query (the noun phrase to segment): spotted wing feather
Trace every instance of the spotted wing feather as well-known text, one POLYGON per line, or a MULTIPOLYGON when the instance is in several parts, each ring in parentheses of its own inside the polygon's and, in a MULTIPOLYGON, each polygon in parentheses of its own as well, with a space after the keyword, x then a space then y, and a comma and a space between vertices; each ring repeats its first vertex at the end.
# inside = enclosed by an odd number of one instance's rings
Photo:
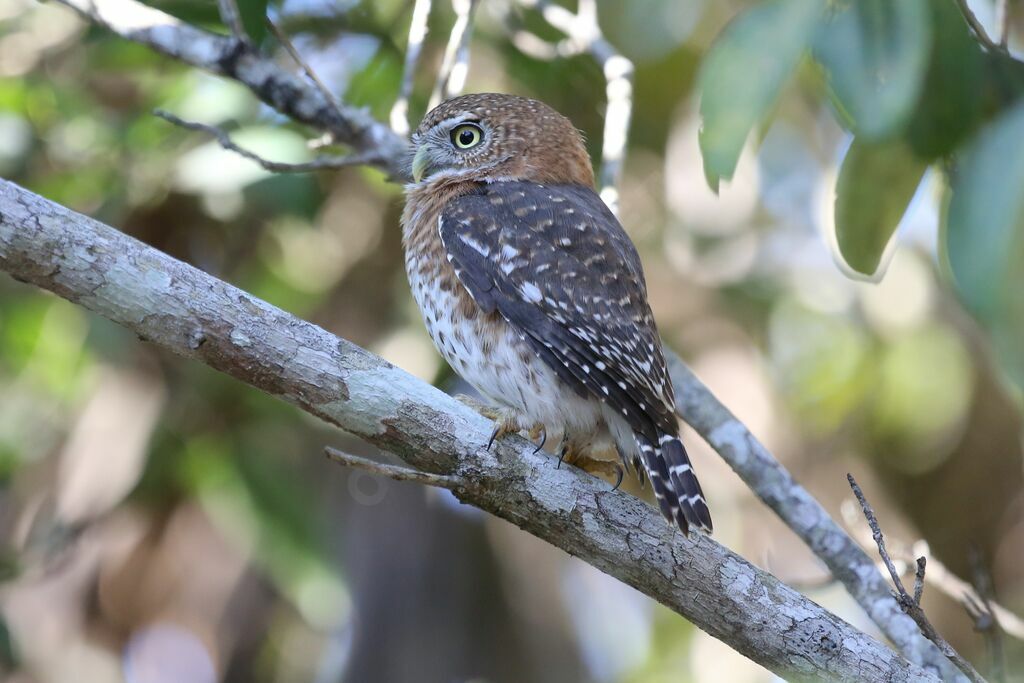
POLYGON ((549 186, 520 182, 482 183, 477 191, 452 201, 441 215, 439 227, 442 241, 458 276, 479 306, 486 311, 497 310, 514 326, 558 357, 558 370, 581 394, 593 393, 626 414, 629 425, 653 438, 655 428, 675 426, 672 394, 654 322, 646 298, 646 287, 636 250, 615 218, 591 189, 577 186, 549 186))
POLYGON ((647 302, 646 287, 639 258, 625 231, 592 189, 574 185, 545 185, 523 182, 499 182, 479 185, 476 191, 453 200, 440 215, 438 227, 444 248, 459 280, 484 312, 498 311, 549 366, 582 396, 594 395, 624 416, 634 433, 662 511, 685 531, 691 523, 710 530, 710 516, 678 435, 672 390, 654 320, 647 302))

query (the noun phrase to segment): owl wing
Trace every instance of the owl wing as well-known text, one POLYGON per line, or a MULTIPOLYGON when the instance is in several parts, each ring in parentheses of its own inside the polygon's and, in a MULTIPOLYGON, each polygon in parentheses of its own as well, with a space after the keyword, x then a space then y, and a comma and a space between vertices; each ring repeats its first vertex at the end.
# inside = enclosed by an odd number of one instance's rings
POLYGON ((623 415, 633 431, 656 443, 661 433, 677 434, 673 394, 653 316, 647 302, 646 287, 638 254, 620 224, 594 191, 582 186, 541 184, 522 182, 497 182, 479 185, 475 192, 453 199, 439 217, 440 238, 457 277, 484 312, 498 311, 546 364, 582 396, 594 395, 623 415))

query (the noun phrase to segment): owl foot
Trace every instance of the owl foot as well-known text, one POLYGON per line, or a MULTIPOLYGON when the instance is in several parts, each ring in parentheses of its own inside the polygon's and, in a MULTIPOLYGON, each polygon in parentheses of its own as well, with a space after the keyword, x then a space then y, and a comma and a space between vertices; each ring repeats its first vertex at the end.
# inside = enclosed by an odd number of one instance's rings
POLYGON ((577 456, 573 465, 593 475, 611 479, 615 482, 613 486, 612 490, 617 490, 623 482, 625 471, 621 465, 613 460, 595 458, 585 455, 577 456))
POLYGON ((464 394, 457 394, 453 397, 461 403, 472 409, 483 416, 494 421, 502 420, 506 415, 505 411, 492 405, 487 404, 472 396, 464 394))
POLYGON ((613 479, 614 483, 612 490, 618 489, 622 484, 625 473, 625 468, 614 460, 591 457, 584 449, 570 441, 563 440, 559 450, 558 469, 565 462, 596 476, 613 479))
MULTIPOLYGON (((490 450, 496 440, 510 433, 521 432, 524 428, 516 414, 508 409, 500 408, 485 404, 473 397, 463 394, 457 394, 454 398, 465 405, 471 408, 483 416, 497 423, 489 438, 487 449, 490 450)), ((539 439, 539 443, 533 453, 539 452, 543 447, 547 437, 545 425, 539 422, 534 424, 526 431, 529 437, 533 442, 539 439)))

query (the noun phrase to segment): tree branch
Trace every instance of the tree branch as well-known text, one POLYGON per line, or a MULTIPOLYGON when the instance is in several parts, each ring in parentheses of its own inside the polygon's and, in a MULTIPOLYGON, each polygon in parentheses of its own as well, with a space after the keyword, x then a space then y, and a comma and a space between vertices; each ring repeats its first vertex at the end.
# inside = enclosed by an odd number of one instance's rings
POLYGON ((336 169, 358 165, 369 165, 383 162, 379 155, 372 151, 341 156, 320 156, 308 162, 298 163, 280 162, 266 159, 232 141, 228 133, 218 127, 182 119, 166 111, 160 109, 153 111, 154 115, 180 127, 190 130, 204 132, 214 137, 220 146, 258 164, 266 170, 277 173, 290 173, 307 172, 325 169, 336 169))
MULTIPOLYGON (((622 55, 605 39, 598 20, 596 0, 580 0, 576 14, 548 0, 518 0, 524 7, 536 9, 550 25, 566 35, 566 39, 548 57, 586 53, 590 55, 602 70, 606 80, 606 107, 599 186, 601 197, 613 212, 618 216, 619 189, 632 109, 633 79, 634 67, 631 61, 622 55)), ((542 43, 539 38, 530 34, 525 34, 542 43)))
POLYGON ((810 548, 825 564, 872 620, 909 660, 937 669, 944 680, 956 680, 965 678, 922 632, 912 618, 903 612, 871 558, 831 517, 818 501, 814 499, 727 408, 711 392, 674 353, 666 353, 676 394, 677 413, 689 424, 720 454, 762 501, 766 503, 810 548))
POLYGON ((362 109, 333 102, 316 88, 267 59, 262 58, 243 42, 195 28, 165 13, 132 0, 58 0, 88 20, 132 41, 146 45, 163 54, 209 72, 231 78, 247 86, 258 98, 284 115, 306 125, 331 133, 336 141, 351 146, 356 153, 374 154, 375 159, 371 164, 398 178, 404 177, 406 144, 403 138, 362 109))
POLYGON ((456 15, 456 20, 452 27, 444 56, 428 106, 430 110, 443 101, 461 93, 467 76, 469 63, 469 45, 472 34, 472 22, 480 0, 452 0, 452 5, 456 15))
POLYGON ((413 469, 464 481, 452 487, 458 499, 484 509, 567 551, 672 608, 715 637, 788 680, 887 681, 932 681, 936 678, 707 537, 686 538, 666 525, 652 507, 571 467, 556 469, 554 459, 521 438, 507 438, 486 449, 491 423, 461 403, 368 352, 87 217, 75 213, 5 181, 0 181, 0 267, 17 279, 38 285, 126 327, 142 338, 183 357, 195 359, 292 404, 404 459, 413 469))
POLYGON ((432 0, 415 0, 409 30, 402 76, 399 93, 390 113, 390 121, 392 129, 399 135, 404 136, 408 135, 410 131, 410 124, 408 118, 408 108, 420 55, 428 31, 428 21, 432 6, 432 0))

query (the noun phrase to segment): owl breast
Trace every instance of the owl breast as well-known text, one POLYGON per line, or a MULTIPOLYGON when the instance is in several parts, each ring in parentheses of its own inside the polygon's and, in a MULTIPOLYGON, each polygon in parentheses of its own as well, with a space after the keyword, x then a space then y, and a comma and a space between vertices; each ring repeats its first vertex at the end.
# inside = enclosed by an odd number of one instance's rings
POLYGON ((405 264, 411 289, 433 343, 456 373, 475 388, 484 398, 518 415, 524 425, 545 424, 550 433, 597 433, 603 421, 601 404, 593 399, 581 397, 558 378, 557 374, 542 361, 511 326, 497 312, 483 313, 457 279, 444 254, 439 238, 412 239, 407 234, 405 264))

